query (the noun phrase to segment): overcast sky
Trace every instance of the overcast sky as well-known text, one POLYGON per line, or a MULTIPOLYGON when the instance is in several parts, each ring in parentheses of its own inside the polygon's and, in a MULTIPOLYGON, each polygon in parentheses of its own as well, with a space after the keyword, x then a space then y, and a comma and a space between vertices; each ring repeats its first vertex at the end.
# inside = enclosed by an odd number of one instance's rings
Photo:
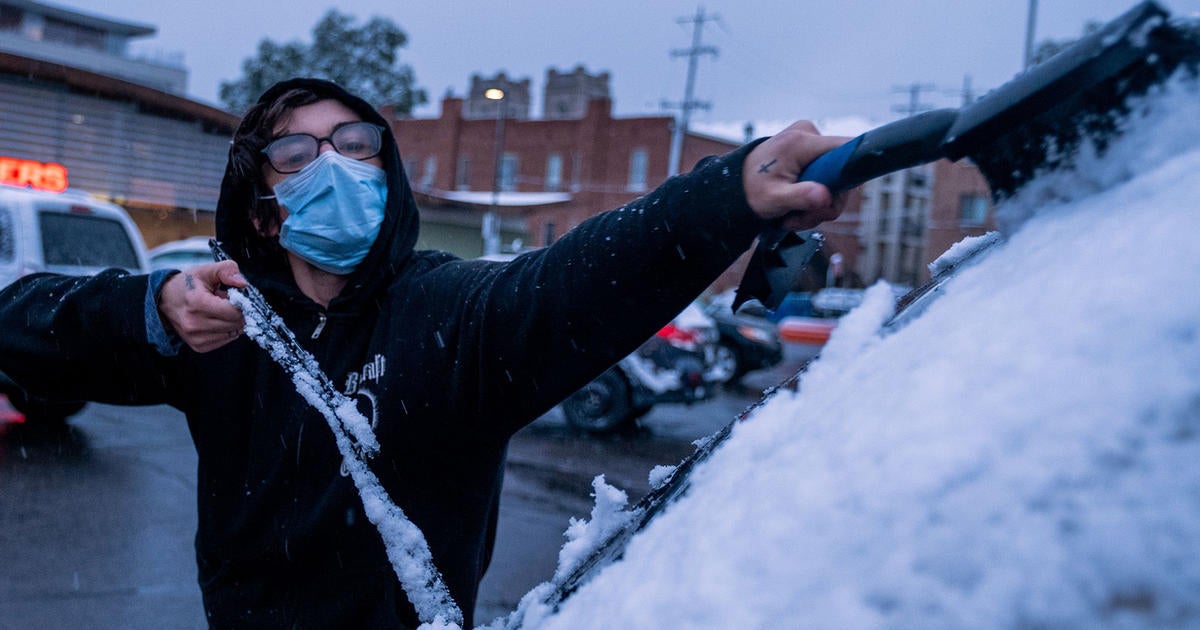
MULTIPOLYGON (((390 18, 411 38, 400 58, 413 67, 418 84, 429 92, 431 102, 417 110, 418 116, 437 116, 443 94, 465 95, 472 72, 487 75, 503 70, 511 77, 529 78, 537 107, 548 67, 569 71, 579 63, 592 72, 609 71, 616 115, 663 114, 662 101, 682 102, 688 61, 671 53, 691 47, 692 26, 677 21, 695 17, 700 6, 717 21, 705 22, 702 45, 715 47, 719 54, 700 58, 694 98, 710 103, 711 109, 693 114, 698 126, 726 124, 735 130, 747 121, 757 121, 760 128, 802 117, 819 121, 850 117, 885 122, 900 115, 892 109, 909 105, 909 84, 933 86, 921 92, 921 103, 937 107, 958 106, 966 76, 976 95, 998 86, 1020 71, 1023 61, 1029 0, 842 0, 834 3, 797 0, 408 0, 342 0, 337 8, 363 22, 374 14, 390 18)), ((53 0, 58 4, 158 28, 157 35, 135 45, 135 53, 180 54, 190 71, 189 93, 199 100, 216 103, 219 82, 238 78, 243 60, 253 55, 260 40, 309 42, 312 27, 333 4, 328 0, 247 1, 239 0, 53 0)), ((1039 0, 1036 39, 1076 37, 1088 20, 1108 21, 1135 4, 1132 0, 1039 0)), ((1200 0, 1163 0, 1175 16, 1200 13, 1200 0)))

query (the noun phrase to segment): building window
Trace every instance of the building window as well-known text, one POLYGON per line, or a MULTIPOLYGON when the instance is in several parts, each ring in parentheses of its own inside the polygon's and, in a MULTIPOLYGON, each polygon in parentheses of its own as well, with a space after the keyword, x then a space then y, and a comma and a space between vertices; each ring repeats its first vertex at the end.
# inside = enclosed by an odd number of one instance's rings
POLYGON ((6 31, 19 29, 23 18, 23 12, 20 8, 5 4, 0 4, 0 30, 6 31))
POLYGON ((419 185, 423 189, 433 189, 437 166, 437 160, 436 156, 427 156, 424 162, 424 167, 419 185))
POLYGON ((457 190, 470 190, 470 158, 467 156, 459 156, 456 171, 455 184, 457 190))
POLYGON ((552 222, 548 222, 543 225, 543 246, 549 246, 553 244, 555 232, 555 224, 552 222))
POLYGON ((572 168, 571 187, 573 191, 577 191, 581 190, 582 186, 583 156, 579 153, 572 153, 572 168))
POLYGON ((647 165, 648 161, 647 152, 644 148, 638 148, 631 151, 629 166, 628 190, 633 191, 646 191, 647 165))
POLYGON ((557 191, 561 189, 562 183, 562 167, 563 163, 561 155, 557 153, 551 153, 548 157, 547 162, 545 182, 545 190, 550 191, 557 191))
POLYGON ((965 194, 960 197, 959 220, 961 226, 966 227, 981 227, 986 223, 988 208, 988 201, 986 196, 977 194, 965 194))
POLYGON ((71 23, 53 18, 46 17, 44 25, 43 34, 44 41, 57 42, 77 47, 104 50, 104 34, 102 30, 71 23))
POLYGON ((509 192, 517 190, 518 167, 519 165, 517 153, 505 152, 502 157, 500 167, 499 190, 509 192))

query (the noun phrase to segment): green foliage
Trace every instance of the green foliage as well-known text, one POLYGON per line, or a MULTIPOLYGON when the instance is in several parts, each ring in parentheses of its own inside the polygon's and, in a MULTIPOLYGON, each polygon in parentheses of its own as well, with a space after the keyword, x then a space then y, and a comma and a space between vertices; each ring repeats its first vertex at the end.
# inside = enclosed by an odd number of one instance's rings
POLYGON ((428 101, 426 91, 415 86, 415 79, 411 66, 399 63, 398 50, 407 44, 407 36, 400 27, 388 19, 376 16, 360 27, 354 26, 354 18, 331 8, 312 30, 312 44, 293 42, 281 44, 266 38, 260 42, 256 56, 243 61, 241 78, 231 82, 222 82, 219 87, 219 99, 232 112, 241 113, 254 103, 263 92, 278 81, 301 76, 327 79, 336 82, 351 92, 378 106, 394 105, 399 114, 410 114, 413 108, 428 101))

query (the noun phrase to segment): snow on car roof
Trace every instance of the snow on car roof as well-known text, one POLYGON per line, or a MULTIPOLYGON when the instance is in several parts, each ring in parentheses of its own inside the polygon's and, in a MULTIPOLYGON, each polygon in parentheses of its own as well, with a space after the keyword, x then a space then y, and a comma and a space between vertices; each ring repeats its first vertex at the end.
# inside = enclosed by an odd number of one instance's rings
POLYGON ((153 248, 148 252, 151 256, 164 254, 164 253, 180 251, 191 251, 202 252, 209 255, 210 250, 208 243, 210 237, 197 236, 163 243, 153 248))
POLYGON ((735 430, 729 440, 691 476, 689 492, 632 539, 623 556, 570 596, 554 615, 544 610, 526 616, 525 628, 974 627, 1148 627, 1200 625, 1200 361, 1200 96, 1192 82, 1155 97, 1156 110, 1103 155, 1084 156, 1079 173, 1046 175, 1001 208, 1008 238, 954 276, 918 317, 881 334, 891 296, 875 290, 845 320, 794 392, 780 392, 735 430))

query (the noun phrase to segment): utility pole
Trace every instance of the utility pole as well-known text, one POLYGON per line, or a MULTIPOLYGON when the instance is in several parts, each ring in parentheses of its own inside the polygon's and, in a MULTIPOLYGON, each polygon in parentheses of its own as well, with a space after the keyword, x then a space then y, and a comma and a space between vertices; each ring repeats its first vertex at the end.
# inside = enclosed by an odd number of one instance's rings
POLYGON ((1034 50, 1034 43, 1036 27, 1037 9, 1037 0, 1029 0, 1028 11, 1026 34, 1025 49, 1024 68, 1028 69, 1032 63, 1034 50))
POLYGON ((677 23, 683 24, 691 22, 693 27, 691 48, 671 51, 672 57, 685 56, 689 58, 683 103, 678 104, 681 114, 672 131, 669 165, 669 176, 679 173, 683 139, 688 130, 691 114, 694 109, 709 109, 710 103, 694 101, 694 85, 699 57, 707 54, 715 57, 718 51, 715 47, 702 45, 703 26, 706 22, 718 20, 720 16, 706 14, 701 6, 694 17, 676 19, 677 23))
MULTIPOLYGON (((925 243, 924 234, 928 213, 929 182, 924 173, 928 171, 924 165, 903 170, 899 178, 894 178, 887 184, 879 183, 889 194, 881 194, 877 228, 878 240, 874 247, 882 246, 881 259, 884 275, 889 281, 915 284, 919 273, 914 264, 923 254, 925 243), (916 259, 912 258, 911 252, 914 245, 918 254, 916 259), (883 199, 888 199, 885 207, 883 199)), ((908 94, 908 104, 894 106, 892 110, 908 117, 933 109, 932 105, 921 102, 922 92, 937 90, 935 84, 914 82, 907 85, 893 88, 894 92, 908 94)))
POLYGON ((895 93, 909 93, 909 103, 904 106, 893 106, 892 110, 907 116, 912 116, 918 113, 932 109, 932 105, 920 102, 920 92, 934 90, 937 86, 927 83, 920 83, 914 82, 906 86, 898 86, 892 89, 895 93))

